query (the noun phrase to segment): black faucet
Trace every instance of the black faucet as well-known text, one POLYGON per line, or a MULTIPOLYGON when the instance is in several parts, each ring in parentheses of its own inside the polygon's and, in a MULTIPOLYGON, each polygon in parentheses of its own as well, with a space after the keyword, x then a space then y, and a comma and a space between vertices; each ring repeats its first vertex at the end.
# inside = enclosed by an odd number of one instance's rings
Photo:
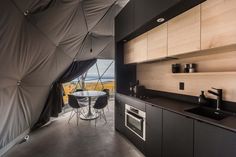
POLYGON ((220 107, 222 102, 223 90, 221 89, 211 88, 217 91, 216 92, 209 90, 207 91, 210 93, 216 96, 217 96, 217 101, 216 110, 219 111, 220 109, 220 107))

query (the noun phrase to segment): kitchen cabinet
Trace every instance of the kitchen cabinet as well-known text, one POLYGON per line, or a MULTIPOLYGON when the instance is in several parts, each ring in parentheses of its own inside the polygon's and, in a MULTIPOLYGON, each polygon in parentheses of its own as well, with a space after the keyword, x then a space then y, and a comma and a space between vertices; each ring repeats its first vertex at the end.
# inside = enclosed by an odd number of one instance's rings
POLYGON ((182 54, 197 51, 201 50, 200 49, 200 5, 197 6, 172 19, 168 22, 168 56, 170 56, 182 54))
POLYGON ((163 157, 193 157, 193 119, 188 118, 184 116, 171 112, 164 110, 163 111, 163 157))
POLYGON ((162 155, 162 109, 159 108, 153 105, 146 104, 146 136, 145 151, 145 155, 148 157, 161 157, 162 155))
POLYGON ((144 141, 139 137, 135 134, 129 129, 126 127, 125 128, 125 134, 126 138, 130 140, 144 155, 145 151, 145 141, 144 141))
POLYGON ((148 44, 147 49, 148 47, 147 54, 147 60, 153 60, 163 58, 167 56, 167 23, 165 23, 149 31, 148 32, 148 44))
POLYGON ((201 43, 202 49, 206 49, 219 47, 229 45, 236 44, 236 19, 235 21, 236 13, 236 1, 234 0, 208 0, 202 4, 201 7, 201 30, 201 43))
POLYGON ((236 155, 236 133, 208 124, 202 122, 196 121, 195 120, 195 124, 194 137, 195 137, 194 144, 194 157, 235 157, 236 155))
POLYGON ((128 2, 128 3, 117 16, 115 20, 115 32, 116 36, 115 37, 116 41, 120 41, 121 40, 130 34, 134 31, 134 1, 132 0, 128 2))
MULTIPOLYGON (((143 153, 144 153, 145 149, 145 141, 141 138, 128 128, 125 125, 125 133, 124 133, 127 138, 143 153)), ((124 96, 123 98, 124 103, 129 105, 135 108, 140 110, 145 111, 145 103, 142 102, 135 99, 131 97, 128 97, 124 96)))
POLYGON ((125 126, 125 104, 128 104, 140 110, 145 111, 145 103, 144 103, 141 101, 139 101, 134 98, 120 94, 116 94, 115 105, 115 128, 123 134, 142 152, 144 153, 145 149, 145 141, 138 136, 133 132, 125 126))
POLYGON ((133 42, 135 43, 133 43, 134 45, 134 49, 135 55, 134 60, 135 62, 139 62, 146 61, 147 57, 147 33, 145 33, 135 38, 133 42))
POLYGON ((135 62, 134 57, 135 59, 135 54, 134 49, 133 40, 132 40, 128 41, 128 42, 124 44, 124 62, 125 64, 134 63, 135 62))
POLYGON ((115 97, 115 126, 116 130, 121 131, 119 132, 124 133, 125 131, 125 105, 122 101, 122 97, 117 95, 115 97))
POLYGON ((133 63, 137 63, 141 62, 146 61, 147 57, 147 33, 145 33, 124 44, 124 63, 126 64, 133 63))

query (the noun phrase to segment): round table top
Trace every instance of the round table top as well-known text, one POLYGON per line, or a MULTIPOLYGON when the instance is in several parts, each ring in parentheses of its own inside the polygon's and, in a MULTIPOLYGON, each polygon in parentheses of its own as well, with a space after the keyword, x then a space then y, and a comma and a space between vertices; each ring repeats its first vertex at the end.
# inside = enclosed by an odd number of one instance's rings
POLYGON ((83 97, 97 97, 107 94, 105 92, 101 91, 77 91, 79 92, 74 92, 73 94, 74 96, 83 97))

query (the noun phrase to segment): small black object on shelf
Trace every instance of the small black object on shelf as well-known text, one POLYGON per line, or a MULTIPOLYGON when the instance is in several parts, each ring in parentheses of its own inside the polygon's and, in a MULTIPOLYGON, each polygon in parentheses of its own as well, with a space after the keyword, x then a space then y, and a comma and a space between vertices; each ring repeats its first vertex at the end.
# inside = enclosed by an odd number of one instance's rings
POLYGON ((172 64, 172 73, 180 73, 181 67, 181 65, 179 64, 172 64))
POLYGON ((189 69, 190 65, 189 64, 185 64, 184 67, 184 73, 189 73, 189 69))
POLYGON ((196 72, 196 64, 192 63, 190 64, 189 65, 189 73, 193 73, 196 72))

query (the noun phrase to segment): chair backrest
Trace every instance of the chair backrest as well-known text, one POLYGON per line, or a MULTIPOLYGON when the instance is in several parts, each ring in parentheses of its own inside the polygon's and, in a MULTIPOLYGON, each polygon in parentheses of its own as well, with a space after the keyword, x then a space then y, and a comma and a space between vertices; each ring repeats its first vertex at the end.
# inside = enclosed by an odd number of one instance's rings
POLYGON ((103 92, 105 92, 107 97, 108 97, 109 100, 110 94, 110 90, 108 89, 103 89, 103 92))
POLYGON ((77 100, 76 96, 72 95, 68 95, 68 101, 69 105, 73 108, 80 108, 80 106, 77 100))
POLYGON ((99 96, 96 101, 94 105, 94 108, 97 109, 102 109, 106 107, 108 103, 108 99, 107 95, 102 95, 104 96, 99 96))

